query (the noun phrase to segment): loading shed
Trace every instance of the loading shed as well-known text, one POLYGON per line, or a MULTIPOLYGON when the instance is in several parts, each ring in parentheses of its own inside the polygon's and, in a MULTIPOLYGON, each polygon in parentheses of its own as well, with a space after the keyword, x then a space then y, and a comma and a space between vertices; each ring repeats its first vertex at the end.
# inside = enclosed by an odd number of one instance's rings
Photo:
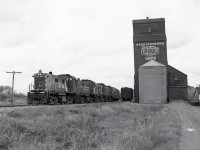
POLYGON ((168 96, 169 100, 175 100, 182 99, 187 100, 188 98, 188 88, 187 75, 180 71, 169 65, 167 66, 168 74, 167 72, 168 80, 168 96))

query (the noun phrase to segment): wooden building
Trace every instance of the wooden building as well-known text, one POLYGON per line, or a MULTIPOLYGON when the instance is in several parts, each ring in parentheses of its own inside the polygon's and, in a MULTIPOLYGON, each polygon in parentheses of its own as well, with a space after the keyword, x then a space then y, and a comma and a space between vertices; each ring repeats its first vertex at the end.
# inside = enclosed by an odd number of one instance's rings
POLYGON ((135 84, 134 83, 135 97, 135 101, 139 103, 139 81, 138 70, 139 66, 143 65, 144 64, 150 60, 155 60, 162 64, 166 66, 168 65, 167 58, 167 47, 165 29, 165 20, 164 18, 150 19, 146 18, 148 19, 133 20, 133 32, 134 52, 134 56, 135 74, 134 78, 135 84))
POLYGON ((139 67, 151 60, 154 60, 162 64, 167 67, 167 96, 168 100, 177 99, 187 99, 188 94, 187 93, 187 75, 180 71, 169 65, 168 66, 167 51, 167 40, 165 30, 165 20, 164 18, 160 18, 152 19, 146 18, 148 19, 133 20, 133 32, 134 54, 134 63, 135 69, 134 82, 135 102, 139 103, 141 101, 139 97, 139 67))
POLYGON ((186 100, 188 99, 188 88, 187 75, 180 71, 169 65, 168 66, 168 74, 167 72, 168 80, 168 96, 169 100, 183 99, 186 100))

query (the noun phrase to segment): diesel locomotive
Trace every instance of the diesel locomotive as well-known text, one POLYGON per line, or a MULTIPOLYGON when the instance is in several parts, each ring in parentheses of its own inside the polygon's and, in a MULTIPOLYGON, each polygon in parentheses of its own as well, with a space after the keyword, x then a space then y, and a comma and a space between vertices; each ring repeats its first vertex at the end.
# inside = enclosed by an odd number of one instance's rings
POLYGON ((85 79, 80 80, 80 79, 68 74, 53 75, 52 72, 47 73, 43 73, 40 69, 39 72, 33 75, 34 80, 34 84, 33 88, 30 89, 27 95, 27 101, 28 105, 47 104, 54 104, 61 103, 59 104, 80 103, 102 102, 109 102, 119 100, 120 96, 120 94, 119 90, 115 88, 110 86, 106 86, 105 84, 101 83, 95 83, 95 82, 91 80, 85 79))

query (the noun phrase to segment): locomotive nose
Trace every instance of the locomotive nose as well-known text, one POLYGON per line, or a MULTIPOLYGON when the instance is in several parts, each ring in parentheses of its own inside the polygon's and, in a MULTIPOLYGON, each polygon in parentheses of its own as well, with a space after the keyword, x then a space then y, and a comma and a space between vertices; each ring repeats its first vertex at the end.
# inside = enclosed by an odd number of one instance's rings
POLYGON ((45 90, 46 88, 46 87, 45 83, 41 82, 39 85, 39 89, 41 90, 45 90))

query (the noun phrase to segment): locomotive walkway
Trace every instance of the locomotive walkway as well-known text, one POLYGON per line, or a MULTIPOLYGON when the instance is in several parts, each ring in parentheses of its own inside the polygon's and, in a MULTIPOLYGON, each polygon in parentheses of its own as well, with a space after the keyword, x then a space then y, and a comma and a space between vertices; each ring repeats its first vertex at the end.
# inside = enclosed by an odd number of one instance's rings
POLYGON ((182 124, 181 133, 182 131, 180 146, 180 150, 200 150, 200 107, 198 106, 192 106, 185 102, 181 101, 174 101, 169 104, 169 108, 170 107, 174 109, 179 113, 182 124))

